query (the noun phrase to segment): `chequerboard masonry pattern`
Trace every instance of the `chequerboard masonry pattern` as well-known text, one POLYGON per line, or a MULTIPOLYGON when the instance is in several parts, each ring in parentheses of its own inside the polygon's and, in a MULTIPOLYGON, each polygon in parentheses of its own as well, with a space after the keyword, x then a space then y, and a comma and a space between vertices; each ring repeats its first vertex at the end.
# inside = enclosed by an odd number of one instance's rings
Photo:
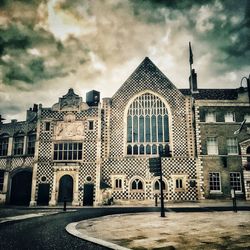
MULTIPOLYGON (((88 205, 107 205, 111 201, 117 204, 133 204, 142 202, 154 204, 155 197, 159 195, 159 177, 154 175, 150 170, 149 158, 159 156, 152 151, 146 152, 148 144, 153 148, 156 144, 151 135, 151 141, 140 141, 141 145, 146 148, 145 152, 135 151, 128 153, 128 115, 131 110, 131 104, 141 96, 150 96, 148 102, 162 103, 164 108, 163 115, 167 115, 169 138, 164 142, 160 141, 156 142, 166 144, 170 147, 170 155, 161 156, 161 162, 163 177, 164 199, 168 201, 194 201, 206 198, 208 186, 208 171, 204 166, 210 164, 209 159, 204 153, 204 126, 209 128, 209 124, 205 123, 201 113, 205 106, 213 106, 213 100, 198 101, 194 98, 215 98, 213 94, 218 95, 218 100, 222 100, 222 106, 226 105, 224 99, 228 98, 232 104, 237 95, 231 90, 210 92, 206 90, 191 94, 188 89, 179 90, 154 64, 147 56, 111 98, 104 98, 93 104, 86 102, 71 89, 51 107, 44 107, 40 104, 37 111, 30 110, 30 119, 23 122, 18 122, 14 120, 10 123, 0 124, 0 136, 9 135, 9 148, 12 146, 14 136, 19 135, 24 136, 24 144, 27 144, 28 137, 31 133, 36 134, 35 151, 34 155, 27 155, 25 150, 23 155, 13 155, 13 150, 9 149, 6 157, 0 157, 0 170, 5 171, 3 193, 7 194, 4 199, 10 195, 8 183, 16 173, 24 170, 32 172, 31 198, 30 205, 38 205, 42 187, 48 187, 47 197, 49 206, 54 206, 66 199, 67 193, 70 189, 70 203, 77 206, 88 205)), ((246 155, 250 142, 245 135, 240 143, 241 151, 246 155)), ((244 185, 250 183, 249 173, 244 173, 245 178, 244 185)), ((243 164, 248 165, 248 159, 245 155, 242 159, 243 164)), ((216 156, 218 163, 222 156, 216 156)), ((139 135, 138 140, 133 144, 139 144, 139 135)), ((138 126, 138 131, 144 131, 138 126)), ((247 197, 250 199, 250 189, 247 197)))

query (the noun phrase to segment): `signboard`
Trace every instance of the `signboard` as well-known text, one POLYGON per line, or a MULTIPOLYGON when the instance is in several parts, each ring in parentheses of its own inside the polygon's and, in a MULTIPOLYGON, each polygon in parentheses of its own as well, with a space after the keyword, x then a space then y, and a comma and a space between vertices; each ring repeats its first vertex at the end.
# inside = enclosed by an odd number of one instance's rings
POLYGON ((160 157, 155 157, 157 158, 150 158, 149 161, 149 171, 155 175, 153 176, 160 176, 161 174, 161 161, 160 157))

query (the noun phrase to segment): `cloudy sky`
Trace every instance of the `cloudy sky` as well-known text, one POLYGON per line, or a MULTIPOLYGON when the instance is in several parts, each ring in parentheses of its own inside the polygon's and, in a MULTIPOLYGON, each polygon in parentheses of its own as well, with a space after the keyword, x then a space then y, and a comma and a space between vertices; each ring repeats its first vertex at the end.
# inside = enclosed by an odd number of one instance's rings
POLYGON ((101 97, 111 97, 115 92, 147 55, 178 88, 188 88, 189 65, 188 48, 188 42, 191 41, 194 57, 194 66, 198 74, 198 88, 234 88, 239 87, 240 81, 243 76, 249 76, 250 70, 250 0, 152 0, 4 0, 0 0, 0 114, 7 119, 25 119, 25 110, 37 103, 41 103, 48 107, 57 102, 59 97, 65 94, 71 86, 85 101, 85 92, 94 89, 101 91, 101 97))

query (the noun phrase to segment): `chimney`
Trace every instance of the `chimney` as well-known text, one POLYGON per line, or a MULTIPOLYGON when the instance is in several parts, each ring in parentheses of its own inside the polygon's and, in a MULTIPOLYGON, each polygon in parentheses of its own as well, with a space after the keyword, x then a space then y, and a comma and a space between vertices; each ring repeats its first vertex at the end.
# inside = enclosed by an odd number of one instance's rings
POLYGON ((98 104, 100 101, 100 92, 93 90, 86 93, 86 103, 90 106, 98 106, 98 104))
POLYGON ((191 74, 189 78, 190 89, 191 93, 196 93, 198 92, 197 85, 197 73, 195 73, 195 69, 192 69, 191 72, 191 74))

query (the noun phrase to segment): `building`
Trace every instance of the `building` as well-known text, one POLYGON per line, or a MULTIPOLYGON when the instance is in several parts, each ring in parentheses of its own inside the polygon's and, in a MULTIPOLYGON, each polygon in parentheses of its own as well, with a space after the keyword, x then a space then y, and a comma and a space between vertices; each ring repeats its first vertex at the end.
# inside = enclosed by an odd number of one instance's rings
POLYGON ((154 204, 155 195, 159 194, 160 187, 162 184, 165 201, 194 201, 202 199, 229 199, 232 187, 239 198, 250 199, 250 107, 250 89, 249 78, 247 86, 236 89, 198 89, 196 72, 191 68, 190 89, 179 89, 146 57, 138 67, 112 97, 100 99, 100 92, 91 90, 86 96, 86 102, 71 89, 50 108, 34 105, 33 109, 27 110, 27 120, 22 122, 0 123, 0 198, 2 203, 39 205, 48 204, 52 206, 66 200, 74 205, 92 205, 109 204, 111 200, 117 204, 149 203, 154 204), (157 157, 160 153, 163 175, 163 182, 151 171, 149 159, 157 157))

